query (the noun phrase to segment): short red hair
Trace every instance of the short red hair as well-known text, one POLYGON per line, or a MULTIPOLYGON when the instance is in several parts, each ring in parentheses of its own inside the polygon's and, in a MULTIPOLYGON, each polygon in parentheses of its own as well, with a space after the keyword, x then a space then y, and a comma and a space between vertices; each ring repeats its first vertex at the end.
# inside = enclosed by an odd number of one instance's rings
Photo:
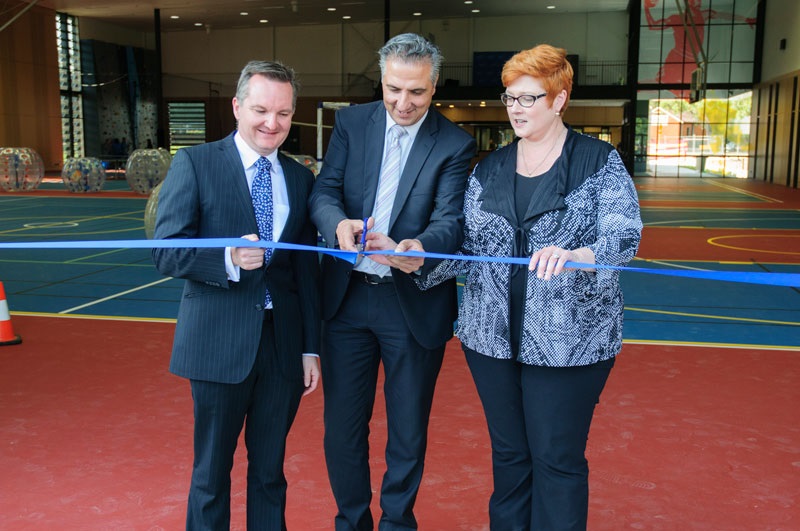
POLYGON ((550 105, 561 90, 565 90, 567 95, 564 105, 561 109, 562 113, 567 108, 571 93, 574 73, 571 65, 566 58, 567 53, 565 49, 559 48, 546 44, 542 44, 527 50, 520 51, 505 63, 501 76, 502 83, 505 88, 523 75, 528 75, 540 81, 547 95, 550 105))

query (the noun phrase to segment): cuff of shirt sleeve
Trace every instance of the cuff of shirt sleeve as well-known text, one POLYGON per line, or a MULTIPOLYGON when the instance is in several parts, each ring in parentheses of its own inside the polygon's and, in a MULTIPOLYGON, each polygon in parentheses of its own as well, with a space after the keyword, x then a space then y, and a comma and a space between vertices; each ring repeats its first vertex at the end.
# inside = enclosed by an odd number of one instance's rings
POLYGON ((319 358, 319 354, 311 353, 303 353, 303 356, 305 356, 319 358))
POLYGON ((225 266, 227 275, 229 280, 235 282, 239 282, 240 278, 240 267, 233 264, 231 252, 233 248, 231 247, 225 247, 225 266))

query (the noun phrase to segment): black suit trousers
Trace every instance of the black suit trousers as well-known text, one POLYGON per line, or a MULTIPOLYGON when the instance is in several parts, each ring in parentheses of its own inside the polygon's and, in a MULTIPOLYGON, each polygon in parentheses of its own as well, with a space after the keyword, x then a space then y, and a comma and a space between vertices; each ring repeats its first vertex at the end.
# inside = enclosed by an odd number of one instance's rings
POLYGON ((443 359, 444 347, 425 349, 415 341, 403 316, 393 283, 368 285, 354 275, 338 313, 325 323, 323 330, 322 376, 325 401, 324 414, 325 428, 324 445, 330 482, 338 508, 335 524, 337 530, 374 530, 370 507, 371 497, 368 437, 380 365, 383 364, 388 436, 385 454, 387 468, 381 488, 381 505, 383 512, 379 526, 380 530, 417 529, 413 508, 421 480, 427 443, 427 431, 435 385, 443 359))
POLYGON ((230 476, 239 436, 244 424, 248 461, 247 484, 247 528, 269 531, 286 529, 284 513, 287 483, 283 471, 286 437, 297 412, 303 389, 302 378, 287 379, 278 362, 273 323, 267 319, 263 324, 260 344, 253 368, 242 383, 228 384, 190 379, 194 406, 194 460, 187 515, 187 530, 217 530, 230 528, 230 476))

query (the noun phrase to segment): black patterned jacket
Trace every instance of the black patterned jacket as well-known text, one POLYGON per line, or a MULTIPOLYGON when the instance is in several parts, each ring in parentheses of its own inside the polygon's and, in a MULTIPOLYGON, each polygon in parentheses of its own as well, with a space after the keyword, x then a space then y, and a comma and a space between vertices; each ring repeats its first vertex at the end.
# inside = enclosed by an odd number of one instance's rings
MULTIPOLYGON (((641 236, 642 225, 635 187, 618 154, 608 143, 575 132, 570 129, 555 174, 540 184, 527 210, 526 220, 534 223, 529 231, 518 230, 513 196, 517 141, 491 154, 477 166, 470 177, 465 197, 465 238, 461 253, 468 255, 505 256, 529 256, 536 250, 551 245, 567 249, 588 247, 593 250, 597 264, 625 265, 635 256, 641 236)), ((546 281, 528 274, 519 361, 526 364, 559 367, 586 365, 614 357, 622 346, 623 298, 619 283, 619 272, 611 270, 583 271, 569 270, 546 281)), ((510 264, 450 260, 443 262, 419 282, 423 288, 459 275, 466 275, 456 334, 465 346, 487 356, 509 359, 513 356, 509 341, 509 308, 510 264)))

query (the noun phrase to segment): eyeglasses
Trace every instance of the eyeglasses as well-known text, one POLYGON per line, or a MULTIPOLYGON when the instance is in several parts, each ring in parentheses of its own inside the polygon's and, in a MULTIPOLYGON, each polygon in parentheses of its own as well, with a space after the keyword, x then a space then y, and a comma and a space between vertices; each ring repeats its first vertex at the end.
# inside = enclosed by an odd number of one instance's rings
POLYGON ((528 108, 532 106, 539 99, 546 96, 548 93, 544 93, 537 95, 530 95, 526 94, 516 97, 510 95, 506 93, 501 93, 500 98, 501 102, 507 107, 512 107, 516 101, 523 107, 528 108))

